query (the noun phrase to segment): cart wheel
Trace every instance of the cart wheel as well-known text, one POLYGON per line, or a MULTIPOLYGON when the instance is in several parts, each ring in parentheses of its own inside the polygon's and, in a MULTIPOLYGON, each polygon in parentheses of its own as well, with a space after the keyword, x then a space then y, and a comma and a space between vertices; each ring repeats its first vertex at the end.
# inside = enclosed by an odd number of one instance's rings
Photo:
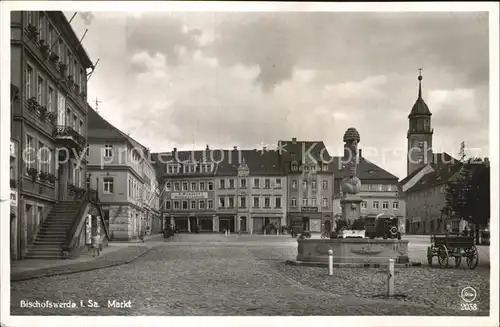
POLYGON ((465 256, 467 257, 466 262, 467 262, 467 266, 471 269, 475 269, 477 267, 479 260, 478 252, 476 247, 473 245, 471 249, 466 250, 465 256))
POLYGON ((433 260, 432 250, 430 246, 429 246, 427 250, 427 257, 429 266, 432 266, 432 258, 433 260))
POLYGON ((461 256, 456 256, 454 257, 455 261, 455 266, 456 268, 460 267, 461 263, 461 256))
POLYGON ((448 266, 448 261, 449 257, 448 254, 448 250, 445 245, 441 245, 438 250, 438 259, 439 265, 443 268, 447 268, 448 266))

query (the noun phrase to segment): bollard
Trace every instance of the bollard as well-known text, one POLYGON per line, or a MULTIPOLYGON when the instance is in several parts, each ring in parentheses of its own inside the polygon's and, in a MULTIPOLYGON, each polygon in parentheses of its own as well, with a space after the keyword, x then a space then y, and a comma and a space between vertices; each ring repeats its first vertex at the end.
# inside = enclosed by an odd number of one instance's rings
POLYGON ((388 274, 388 296, 390 297, 394 296, 394 259, 389 259, 388 274))
POLYGON ((225 230, 225 236, 228 236, 228 232, 229 231, 225 230))
POLYGON ((329 270, 329 275, 332 276, 333 274, 333 251, 334 250, 330 249, 328 251, 329 259, 328 257, 329 266, 328 264, 329 270))
POLYGON ((264 235, 266 235, 267 234, 265 228, 264 231, 264 235))
POLYGON ((230 236, 230 230, 228 230, 228 236, 230 236))

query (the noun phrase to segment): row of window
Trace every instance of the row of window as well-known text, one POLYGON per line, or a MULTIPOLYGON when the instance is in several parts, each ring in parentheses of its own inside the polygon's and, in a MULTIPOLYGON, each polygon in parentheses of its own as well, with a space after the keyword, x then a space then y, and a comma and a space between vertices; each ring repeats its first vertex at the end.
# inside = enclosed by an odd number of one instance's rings
POLYGON ((198 200, 200 201, 193 200, 189 201, 185 200, 181 201, 178 200, 172 201, 169 200, 165 202, 165 209, 168 210, 178 210, 182 208, 182 210, 207 209, 214 209, 214 207, 213 200, 198 200))
POLYGON ((361 187, 361 191, 372 191, 391 192, 398 191, 398 187, 397 185, 385 184, 362 184, 361 187))
POLYGON ((329 170, 328 165, 326 164, 321 165, 323 166, 313 165, 303 165, 299 166, 298 163, 292 163, 291 166, 291 170, 294 171, 311 171, 309 172, 323 171, 325 172, 329 170))
MULTIPOLYGON (((234 208, 234 197, 228 196, 230 197, 219 197, 219 208, 234 208)), ((253 208, 261 208, 261 196, 253 196, 253 208)), ((280 196, 275 196, 273 204, 274 208, 282 208, 282 200, 280 196)), ((263 207, 266 208, 271 208, 271 196, 264 196, 263 207)), ((239 208, 246 208, 247 204, 246 202, 247 198, 244 196, 240 196, 239 208)))
POLYGON ((52 52, 58 55, 60 62, 64 63, 67 67, 68 75, 73 76, 73 80, 79 85, 81 91, 85 92, 86 76, 86 72, 79 62, 76 56, 71 51, 69 47, 62 38, 61 35, 50 21, 50 19, 46 16, 44 12, 39 12, 27 11, 27 20, 28 24, 36 28, 38 32, 38 41, 44 41, 52 52))
MULTIPOLYGON (((189 182, 191 183, 186 182, 182 182, 182 184, 179 182, 175 182, 174 184, 173 182, 174 188, 173 186, 173 191, 190 191, 188 190, 195 191, 212 191, 214 190, 214 186, 213 182, 189 182), (181 185, 182 185, 182 189, 181 190, 181 185)), ((172 187, 172 183, 168 182, 167 181, 165 189, 167 192, 172 191, 172 187)))
MULTIPOLYGON (((302 206, 307 206, 316 207, 317 205, 317 199, 314 197, 310 199, 308 198, 302 198, 302 206)), ((329 205, 329 203, 328 198, 324 197, 322 200, 322 207, 328 207, 329 205)), ((291 198, 291 206, 295 207, 296 205, 297 207, 297 198, 291 198)))
POLYGON ((182 164, 173 163, 171 164, 167 164, 165 167, 165 172, 168 174, 178 174, 182 172, 183 173, 210 173, 214 171, 215 165, 212 163, 191 163, 180 165, 182 164))
POLYGON ((57 125, 63 125, 70 126, 81 135, 84 135, 84 118, 76 114, 76 111, 69 107, 66 108, 66 98, 60 93, 55 91, 55 89, 49 82, 44 79, 40 73, 36 74, 31 64, 27 63, 26 65, 25 78, 25 99, 27 100, 32 97, 36 98, 39 104, 46 107, 48 111, 53 112, 57 111, 57 125), (35 77, 36 75, 36 95, 34 89, 35 77))
MULTIPOLYGON (((303 181, 303 189, 307 189, 309 187, 309 183, 311 188, 312 189, 314 190, 317 189, 317 182, 315 181, 311 181, 310 183, 307 181, 303 181)), ((322 181, 322 187, 324 190, 328 189, 329 185, 328 181, 327 180, 323 180, 325 181, 322 181)), ((292 189, 297 189, 297 181, 293 179, 291 185, 292 189)))
MULTIPOLYGON (((380 201, 373 201, 372 204, 372 209, 380 209, 380 201)), ((399 209, 399 201, 393 201, 392 204, 392 208, 395 210, 399 209)), ((389 201, 382 201, 382 209, 389 209, 389 201)), ((363 209, 367 209, 368 207, 368 205, 366 201, 361 202, 361 206, 363 209)))
MULTIPOLYGON (((219 182, 219 188, 222 189, 228 188, 230 189, 235 188, 235 180, 233 179, 228 179, 226 184, 226 179, 220 179, 219 182)), ((260 188, 261 186, 261 179, 259 178, 253 178, 253 188, 260 188)), ((273 183, 274 188, 281 188, 281 184, 282 180, 281 178, 275 178, 274 181, 274 185, 273 183)), ((264 188, 268 189, 271 188, 271 179, 267 178, 265 179, 264 180, 264 188)), ((239 187, 242 188, 247 188, 247 180, 244 178, 240 178, 240 183, 239 187)))

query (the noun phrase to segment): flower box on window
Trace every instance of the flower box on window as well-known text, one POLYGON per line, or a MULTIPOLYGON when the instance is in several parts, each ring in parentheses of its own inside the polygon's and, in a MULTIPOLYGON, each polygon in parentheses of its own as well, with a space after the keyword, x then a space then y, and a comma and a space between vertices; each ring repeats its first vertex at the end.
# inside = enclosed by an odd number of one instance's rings
POLYGON ((46 41, 42 39, 39 41, 39 45, 41 53, 45 56, 47 56, 49 53, 49 46, 46 42, 46 41))
POLYGON ((57 113, 53 112, 48 112, 46 116, 47 120, 53 124, 55 124, 55 123, 57 119, 57 113))
POLYGON ((50 173, 48 173, 47 179, 50 184, 54 184, 57 179, 56 176, 50 173))
POLYGON ((60 61, 57 66, 57 67, 60 72, 62 76, 66 76, 65 75, 67 71, 67 65, 64 63, 60 61))
POLYGON ((41 116, 42 120, 45 120, 47 117, 47 108, 44 106, 40 106, 39 105, 38 110, 40 114, 40 118, 41 116))
POLYGON ((35 97, 31 97, 31 98, 27 100, 26 105, 27 103, 27 107, 29 110, 36 111, 38 109, 39 105, 37 99, 35 97))
POLYGON ((48 180, 48 173, 42 171, 42 172, 39 173, 39 176, 38 176, 41 182, 47 182, 48 180))
POLYGON ((59 59, 59 57, 56 53, 52 52, 51 52, 49 56, 49 61, 50 59, 53 63, 57 63, 59 59))
POLYGON ((28 36, 33 39, 36 39, 38 37, 39 33, 39 32, 36 26, 29 24, 27 28, 28 36))
POLYGON ((37 177, 38 173, 37 169, 33 168, 29 168, 27 172, 28 176, 30 176, 32 180, 32 182, 36 182, 35 181, 37 177))

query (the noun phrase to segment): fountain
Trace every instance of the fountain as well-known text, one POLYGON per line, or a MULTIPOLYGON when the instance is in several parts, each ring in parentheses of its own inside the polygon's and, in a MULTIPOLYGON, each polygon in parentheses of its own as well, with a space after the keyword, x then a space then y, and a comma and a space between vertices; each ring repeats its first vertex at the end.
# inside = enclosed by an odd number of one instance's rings
POLYGON ((360 195, 361 182, 357 175, 358 153, 357 147, 361 137, 355 128, 349 128, 345 133, 343 139, 345 144, 342 170, 345 174, 341 184, 342 194, 341 202, 342 212, 342 219, 346 228, 340 231, 339 238, 327 239, 298 239, 298 251, 296 263, 315 263, 328 264, 328 250, 333 250, 333 261, 336 266, 355 266, 361 264, 388 264, 390 258, 398 264, 408 264, 408 241, 393 239, 370 239, 365 237, 365 230, 353 225, 358 225, 361 214, 361 205, 362 199, 360 195))

